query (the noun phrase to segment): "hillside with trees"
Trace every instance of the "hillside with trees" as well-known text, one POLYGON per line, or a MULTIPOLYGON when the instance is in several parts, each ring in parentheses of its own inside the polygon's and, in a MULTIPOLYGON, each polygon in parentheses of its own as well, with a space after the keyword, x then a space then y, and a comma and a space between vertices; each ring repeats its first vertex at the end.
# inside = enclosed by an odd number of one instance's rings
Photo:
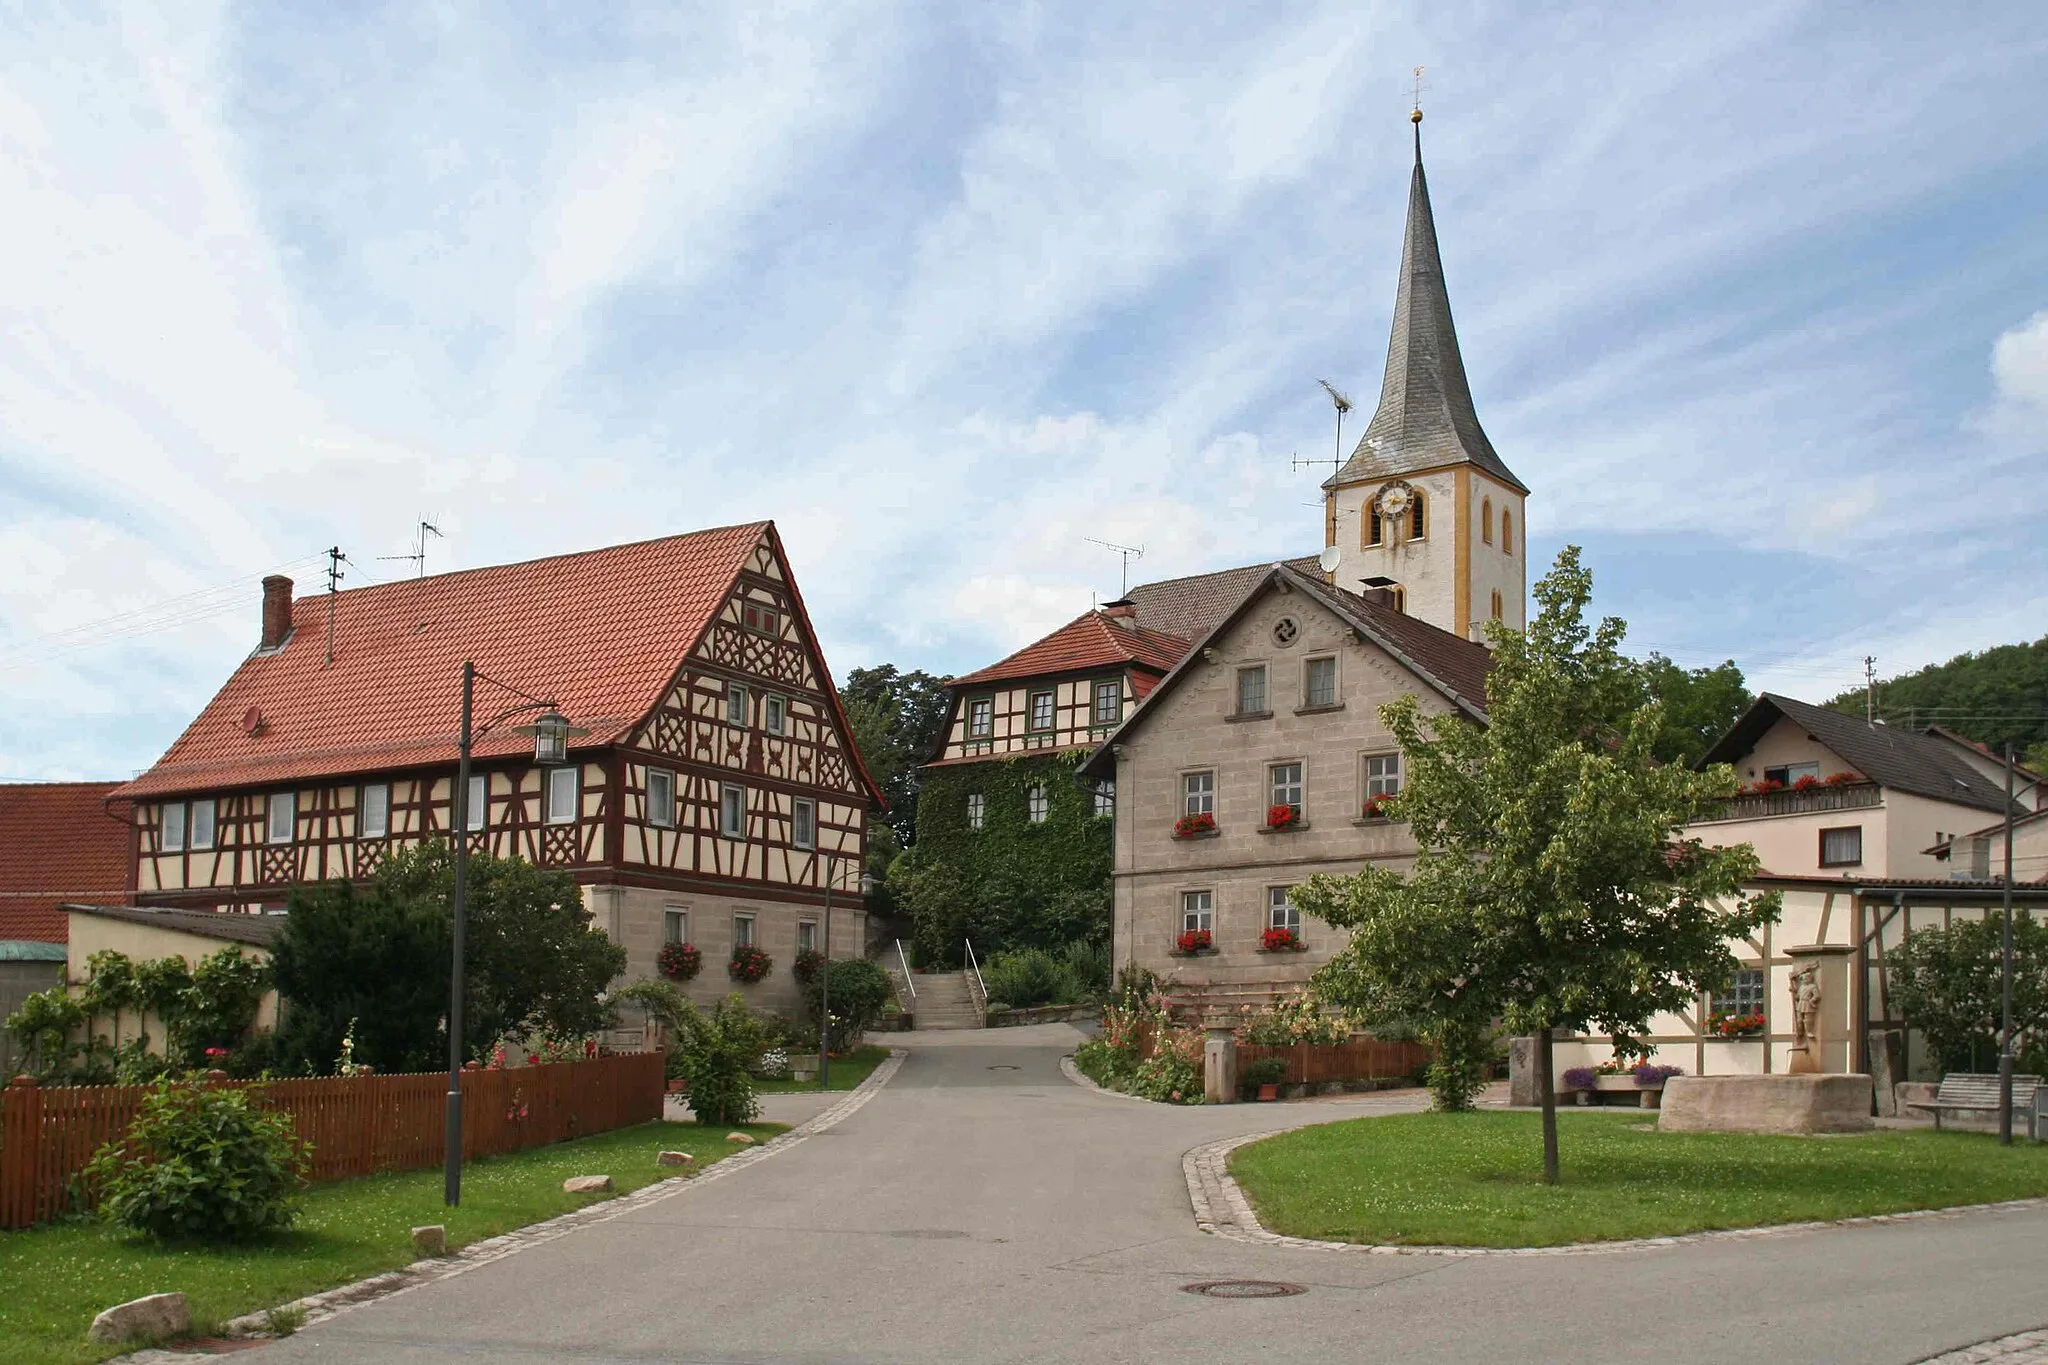
MULTIPOLYGON (((1998 751, 2010 740, 2022 761, 2038 768, 2048 763, 2048 635, 2031 643, 2013 644, 1970 653, 1877 684, 1877 711, 1887 723, 1918 729, 1936 723, 1998 751)), ((1830 700, 1829 705, 1852 714, 1863 715, 1867 699, 1862 689, 1850 690, 1830 700)))

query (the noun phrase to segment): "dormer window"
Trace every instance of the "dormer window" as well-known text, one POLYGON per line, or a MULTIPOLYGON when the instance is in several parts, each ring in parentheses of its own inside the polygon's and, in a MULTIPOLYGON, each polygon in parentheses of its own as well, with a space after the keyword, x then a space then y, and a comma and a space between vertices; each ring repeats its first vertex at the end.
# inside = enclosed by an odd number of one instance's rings
POLYGON ((1122 718, 1123 687, 1121 679, 1097 680, 1093 690, 1093 722, 1099 725, 1114 724, 1122 718))
POLYGON ((978 698, 970 701, 968 705, 968 737, 972 739, 982 739, 991 737, 993 729, 993 698, 978 698))

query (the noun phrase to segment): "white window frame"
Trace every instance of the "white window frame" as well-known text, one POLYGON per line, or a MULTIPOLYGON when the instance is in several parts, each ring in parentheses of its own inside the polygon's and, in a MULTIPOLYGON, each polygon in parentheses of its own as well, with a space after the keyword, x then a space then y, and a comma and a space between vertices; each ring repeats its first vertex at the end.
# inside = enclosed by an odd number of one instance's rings
POLYGON ((734 838, 744 838, 747 799, 744 785, 734 783, 722 783, 720 798, 720 832, 723 837, 734 838))
POLYGON ((1049 795, 1047 787, 1043 784, 1036 784, 1027 789, 1027 819, 1032 824, 1044 824, 1049 817, 1049 795))
POLYGON ((1239 716, 1260 716, 1271 714, 1270 677, 1266 664, 1242 666, 1236 670, 1233 714, 1239 716), (1257 680, 1257 706, 1246 706, 1249 690, 1247 684, 1254 676, 1257 680))
POLYGON ((733 682, 728 684, 726 694, 725 715, 726 723, 745 727, 748 723, 748 689, 744 684, 733 682))
POLYGON ((1038 734, 1050 733, 1056 729, 1057 706, 1056 693, 1050 689, 1034 689, 1027 694, 1027 733, 1038 734), (1041 702, 1043 709, 1043 722, 1040 716, 1041 702))
POLYGON ((1267 768, 1268 806, 1289 805, 1298 816, 1302 814, 1305 806, 1305 764, 1298 759, 1269 764, 1267 768))
POLYGON ((982 793, 976 792, 967 794, 966 803, 966 815, 968 827, 973 830, 985 829, 986 823, 986 796, 982 793))
POLYGON ((544 823, 550 825, 573 824, 578 819, 581 790, 581 768, 573 765, 546 769, 544 780, 544 823), (561 797, 567 797, 565 810, 561 797))
POLYGON ((159 814, 159 852, 168 853, 186 851, 187 805, 181 801, 162 804, 159 814))
POLYGON ((792 804, 792 843, 796 848, 813 851, 817 845, 817 802, 811 798, 794 798, 792 804))
POLYGON ((1094 813, 1097 818, 1109 818, 1114 816, 1115 808, 1115 790, 1114 781, 1110 779, 1096 781, 1093 793, 1094 813))
POLYGON ((357 838, 387 838, 390 832, 391 789, 389 783, 370 783, 362 785, 357 794, 357 838), (374 808, 378 817, 373 828, 370 816, 374 808), (376 793, 381 800, 373 801, 372 793, 376 793))
POLYGON ((1323 708, 1336 706, 1339 698, 1338 689, 1337 659, 1333 654, 1305 659, 1303 667, 1303 707, 1308 708, 1323 708), (1317 700, 1315 685, 1316 672, 1319 666, 1326 666, 1328 676, 1328 695, 1326 699, 1317 700))
POLYGON ((189 848, 194 851, 212 850, 217 842, 217 809, 215 799, 205 798, 190 802, 190 835, 187 841, 189 848))
POLYGON ((664 935, 663 944, 689 943, 689 907, 681 905, 666 905, 664 909, 663 929, 664 935))
POLYGON ((293 791, 271 792, 266 799, 266 844, 289 844, 296 841, 297 811, 297 792, 293 791))
POLYGON ((1214 932, 1214 894, 1212 890, 1195 890, 1182 892, 1181 932, 1202 931, 1214 932))
POLYGON ((1215 770, 1202 770, 1183 774, 1183 815, 1215 814, 1215 770))
POLYGON ((1093 723, 1099 725, 1115 724, 1121 721, 1123 712, 1123 681, 1119 679, 1096 680, 1093 688, 1092 705, 1093 723), (1108 709, 1103 706, 1105 695, 1113 703, 1108 709))
POLYGON ((669 770, 650 766, 646 771, 645 818, 648 825, 663 828, 672 828, 676 825, 675 773, 669 770))
POLYGON ((1300 910, 1291 903, 1291 886, 1268 887, 1268 928, 1287 929, 1299 936, 1301 931, 1300 910))
POLYGON ((799 919, 796 928, 796 952, 818 951, 819 933, 819 921, 810 919, 799 919))
POLYGON ((479 832, 488 828, 489 783, 487 774, 470 774, 467 797, 466 832, 479 832))
POLYGON ((1402 785, 1401 754, 1397 751, 1390 753, 1365 754, 1361 756, 1361 778, 1364 793, 1360 804, 1377 796, 1391 796, 1399 793, 1402 785))
POLYGON ((735 947, 744 946, 752 946, 758 943, 756 917, 752 912, 733 912, 733 942, 735 947))
POLYGON ((787 700, 779 694, 767 694, 763 700, 764 720, 764 728, 767 734, 779 736, 785 734, 787 715, 787 700))
POLYGON ((967 739, 987 739, 993 737, 994 697, 969 698, 967 705, 967 739))

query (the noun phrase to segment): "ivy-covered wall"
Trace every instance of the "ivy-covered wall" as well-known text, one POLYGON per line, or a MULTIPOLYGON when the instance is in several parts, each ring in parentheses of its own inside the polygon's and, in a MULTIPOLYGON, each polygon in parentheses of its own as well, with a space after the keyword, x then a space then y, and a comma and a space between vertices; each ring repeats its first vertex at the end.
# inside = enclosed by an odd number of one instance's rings
POLYGON ((979 958, 1015 945, 1053 947, 1076 940, 1108 941, 1112 855, 1112 817, 1096 815, 1093 789, 1076 786, 1075 771, 1084 754, 1022 756, 926 770, 918 808, 917 841, 892 870, 891 883, 913 914, 920 962, 952 964, 962 958, 962 939, 971 938, 979 958), (1030 790, 1042 786, 1048 801, 1045 821, 1030 820, 1030 790), (986 800, 983 828, 970 827, 967 798, 976 793, 986 800))

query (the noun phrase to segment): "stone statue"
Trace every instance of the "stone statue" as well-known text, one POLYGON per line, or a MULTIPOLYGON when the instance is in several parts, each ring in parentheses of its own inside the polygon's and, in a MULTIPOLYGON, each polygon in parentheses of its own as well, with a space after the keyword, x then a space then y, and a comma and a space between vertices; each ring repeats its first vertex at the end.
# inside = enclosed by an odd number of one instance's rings
POLYGON ((1821 1070, 1817 1056, 1819 1037, 1819 1018, 1822 995, 1817 965, 1809 963, 1797 969, 1791 976, 1790 987, 1794 1032, 1789 1070, 1795 1073, 1815 1073, 1821 1070))

